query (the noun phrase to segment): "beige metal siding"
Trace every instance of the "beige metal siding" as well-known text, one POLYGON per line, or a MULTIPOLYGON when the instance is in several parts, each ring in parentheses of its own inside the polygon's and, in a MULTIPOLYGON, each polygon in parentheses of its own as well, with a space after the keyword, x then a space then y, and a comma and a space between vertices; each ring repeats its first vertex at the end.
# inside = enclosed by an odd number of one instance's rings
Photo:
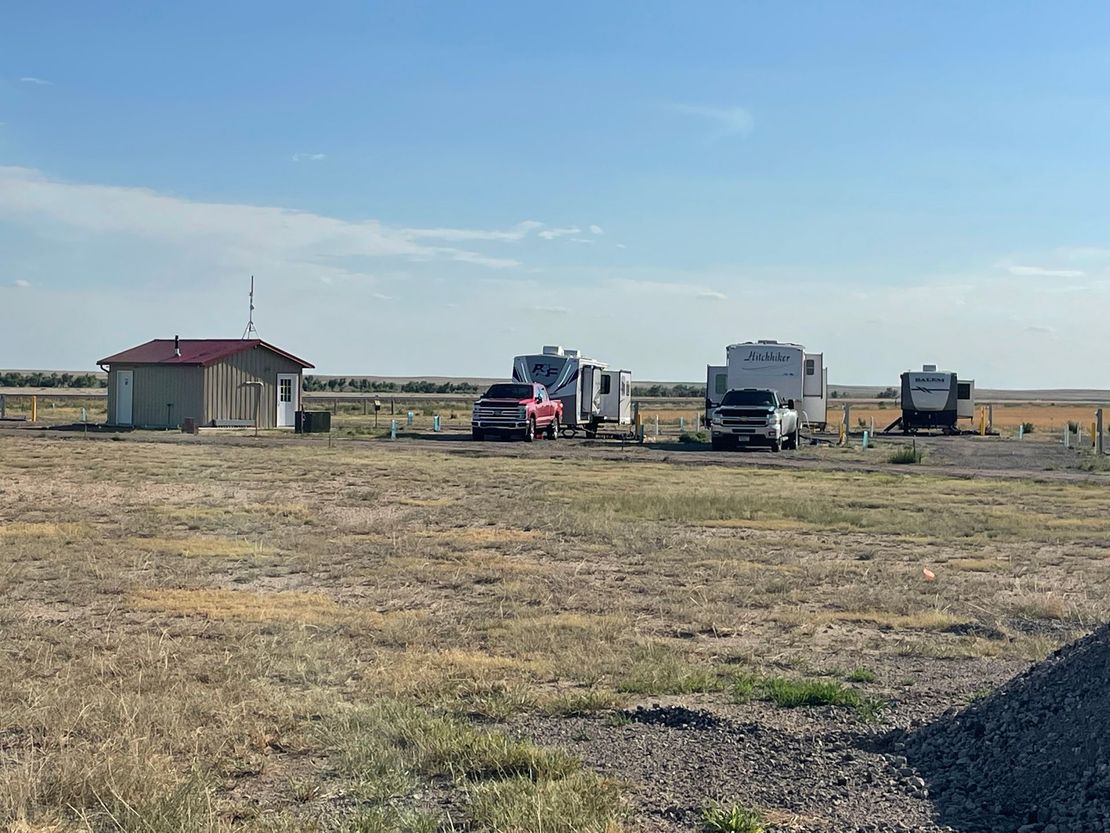
POLYGON ((201 419, 203 403, 203 381, 200 367, 191 366, 137 365, 114 365, 110 367, 108 398, 108 423, 114 422, 116 401, 116 373, 121 370, 134 370, 133 385, 133 426, 146 428, 178 428, 185 418, 201 419))
POLYGON ((257 347, 226 358, 204 369, 204 386, 205 422, 229 419, 254 421, 257 408, 259 428, 275 427, 277 412, 277 374, 297 374, 295 389, 300 392, 302 369, 300 365, 261 347, 257 347), (262 382, 261 389, 247 382, 262 382))

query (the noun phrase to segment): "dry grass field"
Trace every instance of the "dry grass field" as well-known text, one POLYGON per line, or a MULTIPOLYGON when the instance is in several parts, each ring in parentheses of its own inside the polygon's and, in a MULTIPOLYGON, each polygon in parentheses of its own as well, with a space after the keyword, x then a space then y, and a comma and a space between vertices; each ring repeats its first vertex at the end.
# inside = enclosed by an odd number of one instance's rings
POLYGON ((635 764, 602 766, 585 742, 623 733, 631 706, 661 702, 733 710, 750 724, 781 726, 788 711, 867 733, 961 703, 1108 616, 1110 505, 1105 482, 982 480, 909 472, 678 466, 637 460, 463 455, 377 443, 163 442, 64 439, 0 434, 0 822, 11 831, 275 831, 571 833, 695 829, 687 817, 669 818, 651 803, 662 790, 684 791, 690 807, 718 799, 744 801, 786 829, 827 829, 841 817, 784 794, 720 794, 710 774, 673 784, 635 764))

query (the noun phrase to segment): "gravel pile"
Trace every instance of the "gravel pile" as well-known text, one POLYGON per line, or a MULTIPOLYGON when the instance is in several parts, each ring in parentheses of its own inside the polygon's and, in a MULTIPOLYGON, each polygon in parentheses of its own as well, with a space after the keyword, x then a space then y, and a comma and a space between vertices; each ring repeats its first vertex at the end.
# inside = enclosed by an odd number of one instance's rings
POLYGON ((680 706, 661 706, 653 703, 650 707, 638 706, 634 709, 622 711, 625 717, 635 722, 666 727, 680 730, 689 729, 713 729, 720 725, 721 721, 718 717, 708 711, 691 709, 680 706))
POLYGON ((906 736, 896 746, 926 782, 941 822, 965 833, 1092 833, 1110 830, 1110 625, 1063 649, 999 689, 995 693, 906 736))

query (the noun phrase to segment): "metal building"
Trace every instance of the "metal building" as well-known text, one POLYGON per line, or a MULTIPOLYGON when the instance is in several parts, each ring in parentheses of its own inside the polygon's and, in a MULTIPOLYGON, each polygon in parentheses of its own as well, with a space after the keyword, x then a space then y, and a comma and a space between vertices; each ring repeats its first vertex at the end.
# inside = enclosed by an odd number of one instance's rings
POLYGON ((207 339, 157 339, 100 360, 98 364, 108 373, 108 424, 146 428, 177 428, 190 419, 198 426, 224 426, 293 427, 300 405, 303 370, 315 366, 260 339, 215 340, 207 339))

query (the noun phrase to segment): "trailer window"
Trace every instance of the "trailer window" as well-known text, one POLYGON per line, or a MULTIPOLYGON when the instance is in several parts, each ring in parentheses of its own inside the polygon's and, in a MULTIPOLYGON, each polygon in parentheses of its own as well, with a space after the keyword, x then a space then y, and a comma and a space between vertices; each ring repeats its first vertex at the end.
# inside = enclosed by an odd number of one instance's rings
POLYGON ((727 377, 725 374, 718 374, 715 378, 715 383, 714 387, 715 393, 723 395, 728 392, 727 377))
POLYGON ((611 376, 607 375, 603 375, 601 381, 600 393, 603 395, 608 395, 611 391, 611 376))
POLYGON ((971 387, 970 383, 959 383, 958 386, 957 396, 958 400, 971 400, 971 387))
POLYGON ((811 376, 815 375, 815 361, 812 359, 805 359, 805 373, 807 376, 811 376))

